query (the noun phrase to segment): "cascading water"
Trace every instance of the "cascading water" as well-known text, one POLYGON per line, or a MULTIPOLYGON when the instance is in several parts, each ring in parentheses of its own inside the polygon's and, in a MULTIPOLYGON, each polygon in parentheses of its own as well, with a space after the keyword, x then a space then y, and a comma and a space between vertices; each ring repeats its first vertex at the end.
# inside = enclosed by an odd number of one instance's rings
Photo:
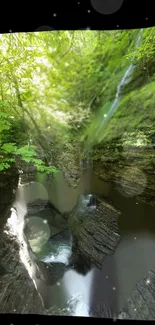
POLYGON ((71 254, 71 247, 63 245, 60 245, 57 250, 55 254, 51 253, 45 256, 42 260, 43 262, 48 263, 62 263, 66 265, 68 265, 69 261, 69 258, 71 254))
MULTIPOLYGON (((37 252, 36 248, 41 248, 41 252, 38 253, 42 256, 37 258, 44 263, 48 270, 53 265, 61 263, 67 267, 69 263, 69 259, 71 254, 72 242, 67 241, 66 237, 60 238, 60 243, 55 236, 51 240, 47 230, 48 224, 48 220, 40 218, 38 214, 25 218, 25 217, 28 212, 28 203, 30 200, 35 201, 43 198, 47 200, 47 192, 45 188, 36 182, 37 183, 30 183, 23 186, 19 184, 16 203, 15 204, 16 210, 13 209, 11 217, 8 221, 9 225, 9 229, 20 229, 20 234, 17 234, 18 239, 20 236, 20 258, 27 270, 42 301, 44 308, 48 309, 55 306, 61 308, 63 313, 63 308, 66 304, 69 309, 68 313, 71 315, 89 317, 89 302, 91 290, 93 271, 85 276, 79 274, 73 269, 67 269, 62 277, 54 285, 46 284, 40 276, 39 270, 37 270, 35 264, 29 255, 30 252, 27 249, 27 243, 24 243, 23 234, 23 229, 24 225, 29 224, 28 231, 24 230, 24 232, 32 250, 37 252), (50 250, 44 251, 40 246, 44 240, 43 234, 40 235, 40 230, 44 230, 44 234, 48 235, 45 239, 48 240, 50 250)), ((92 201, 92 195, 88 195, 88 197, 84 199, 86 205, 92 201)), ((46 209, 43 205, 43 213, 48 218, 46 209)), ((96 203, 91 202, 91 206, 96 203)), ((52 220, 52 214, 49 219, 52 220)))
MULTIPOLYGON (((111 106, 107 114, 104 114, 104 117, 102 122, 98 130, 97 131, 96 136, 98 136, 100 131, 106 122, 109 120, 116 110, 117 109, 121 99, 121 92, 124 87, 128 84, 131 79, 133 72, 135 68, 135 65, 132 63, 127 69, 117 88, 117 89, 114 101, 111 106)), ((138 47, 139 47, 142 40, 142 34, 143 30, 142 28, 139 32, 139 34, 136 43, 135 53, 138 47)))

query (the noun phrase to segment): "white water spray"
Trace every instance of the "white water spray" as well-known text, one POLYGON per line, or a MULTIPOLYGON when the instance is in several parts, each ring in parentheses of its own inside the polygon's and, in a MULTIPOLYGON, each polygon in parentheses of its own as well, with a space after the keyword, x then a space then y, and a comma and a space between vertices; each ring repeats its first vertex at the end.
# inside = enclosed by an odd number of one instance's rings
POLYGON ((66 265, 70 264, 69 263, 69 258, 71 255, 71 248, 70 246, 60 245, 57 250, 56 254, 50 253, 52 254, 49 254, 42 259, 45 263, 62 263, 66 265))
MULTIPOLYGON (((47 293, 53 290, 52 286, 43 287, 44 285, 40 278, 39 281, 36 277, 36 268, 30 256, 28 251, 27 244, 23 238, 23 234, 24 218, 27 211, 27 204, 25 196, 25 186, 19 186, 18 197, 16 203, 16 210, 13 208, 11 216, 8 221, 9 233, 16 236, 17 240, 18 240, 20 249, 19 252, 20 259, 25 266, 43 303, 44 303, 44 289, 47 290, 47 293)), ((93 269, 85 276, 79 274, 74 270, 68 270, 56 285, 63 289, 65 293, 65 299, 68 304, 69 309, 72 316, 84 316, 89 317, 89 302, 91 291, 93 273, 93 269)), ((42 260, 46 263, 59 263, 68 264, 71 253, 71 246, 64 245, 60 245, 55 253, 50 253, 42 260)))

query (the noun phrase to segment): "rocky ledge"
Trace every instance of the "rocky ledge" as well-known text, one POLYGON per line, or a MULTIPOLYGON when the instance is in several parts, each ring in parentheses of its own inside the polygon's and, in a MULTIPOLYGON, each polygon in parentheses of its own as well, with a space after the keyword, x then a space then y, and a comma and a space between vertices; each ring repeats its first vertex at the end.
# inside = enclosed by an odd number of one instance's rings
POLYGON ((118 189, 122 195, 130 197, 137 197, 138 202, 148 203, 148 201, 150 205, 155 205, 155 193, 154 189, 155 177, 155 151, 153 146, 133 147, 135 146, 123 146, 120 139, 106 143, 102 143, 94 147, 92 155, 94 171, 97 176, 104 181, 111 183, 113 187, 118 189))
POLYGON ((128 300, 128 302, 126 308, 119 314, 118 319, 142 320, 155 320, 155 272, 150 270, 147 277, 146 277, 139 283, 136 286, 128 300))
POLYGON ((67 145, 58 152, 55 158, 55 162, 57 167, 62 171, 65 179, 69 186, 74 189, 75 188, 79 185, 81 175, 81 171, 80 158, 81 154, 79 146, 77 145, 70 144, 70 145, 67 146, 67 145))
POLYGON ((72 254, 71 258, 74 262, 78 260, 82 260, 84 265, 86 265, 88 268, 94 266, 101 268, 103 260, 105 256, 113 253, 120 240, 120 235, 118 227, 118 216, 121 213, 108 203, 101 199, 95 197, 91 195, 80 196, 77 206, 73 210, 70 215, 68 221, 70 230, 73 237, 73 243, 72 254))

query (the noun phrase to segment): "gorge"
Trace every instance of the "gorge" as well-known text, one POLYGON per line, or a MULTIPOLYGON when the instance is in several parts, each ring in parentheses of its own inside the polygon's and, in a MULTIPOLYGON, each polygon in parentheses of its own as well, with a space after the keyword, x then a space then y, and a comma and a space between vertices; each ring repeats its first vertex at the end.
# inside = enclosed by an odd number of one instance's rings
POLYGON ((1 68, 2 84, 0 91, 0 254, 0 313, 10 313, 56 315, 154 320, 155 234, 154 208, 155 204, 154 141, 154 87, 155 83, 154 56, 154 28, 149 29, 126 31, 78 31, 73 32, 65 31, 60 33, 48 32, 3 35, 0 39, 0 51, 4 61, 1 68))

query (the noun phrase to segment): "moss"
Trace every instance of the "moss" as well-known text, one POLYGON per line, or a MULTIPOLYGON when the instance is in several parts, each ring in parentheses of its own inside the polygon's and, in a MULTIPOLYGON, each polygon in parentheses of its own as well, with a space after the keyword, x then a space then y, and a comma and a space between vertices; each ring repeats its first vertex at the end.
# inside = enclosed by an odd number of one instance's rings
MULTIPOLYGON (((100 135, 101 139, 104 139, 104 141, 108 141, 117 137, 122 137, 125 131, 131 132, 136 130, 134 128, 143 130, 148 127, 152 130, 154 130, 155 114, 154 106, 155 100, 155 91, 154 93, 155 85, 154 81, 136 90, 132 91, 127 95, 123 97, 115 113, 111 119, 105 127, 101 130, 100 135)), ((97 120, 99 123, 99 118, 97 120)))

